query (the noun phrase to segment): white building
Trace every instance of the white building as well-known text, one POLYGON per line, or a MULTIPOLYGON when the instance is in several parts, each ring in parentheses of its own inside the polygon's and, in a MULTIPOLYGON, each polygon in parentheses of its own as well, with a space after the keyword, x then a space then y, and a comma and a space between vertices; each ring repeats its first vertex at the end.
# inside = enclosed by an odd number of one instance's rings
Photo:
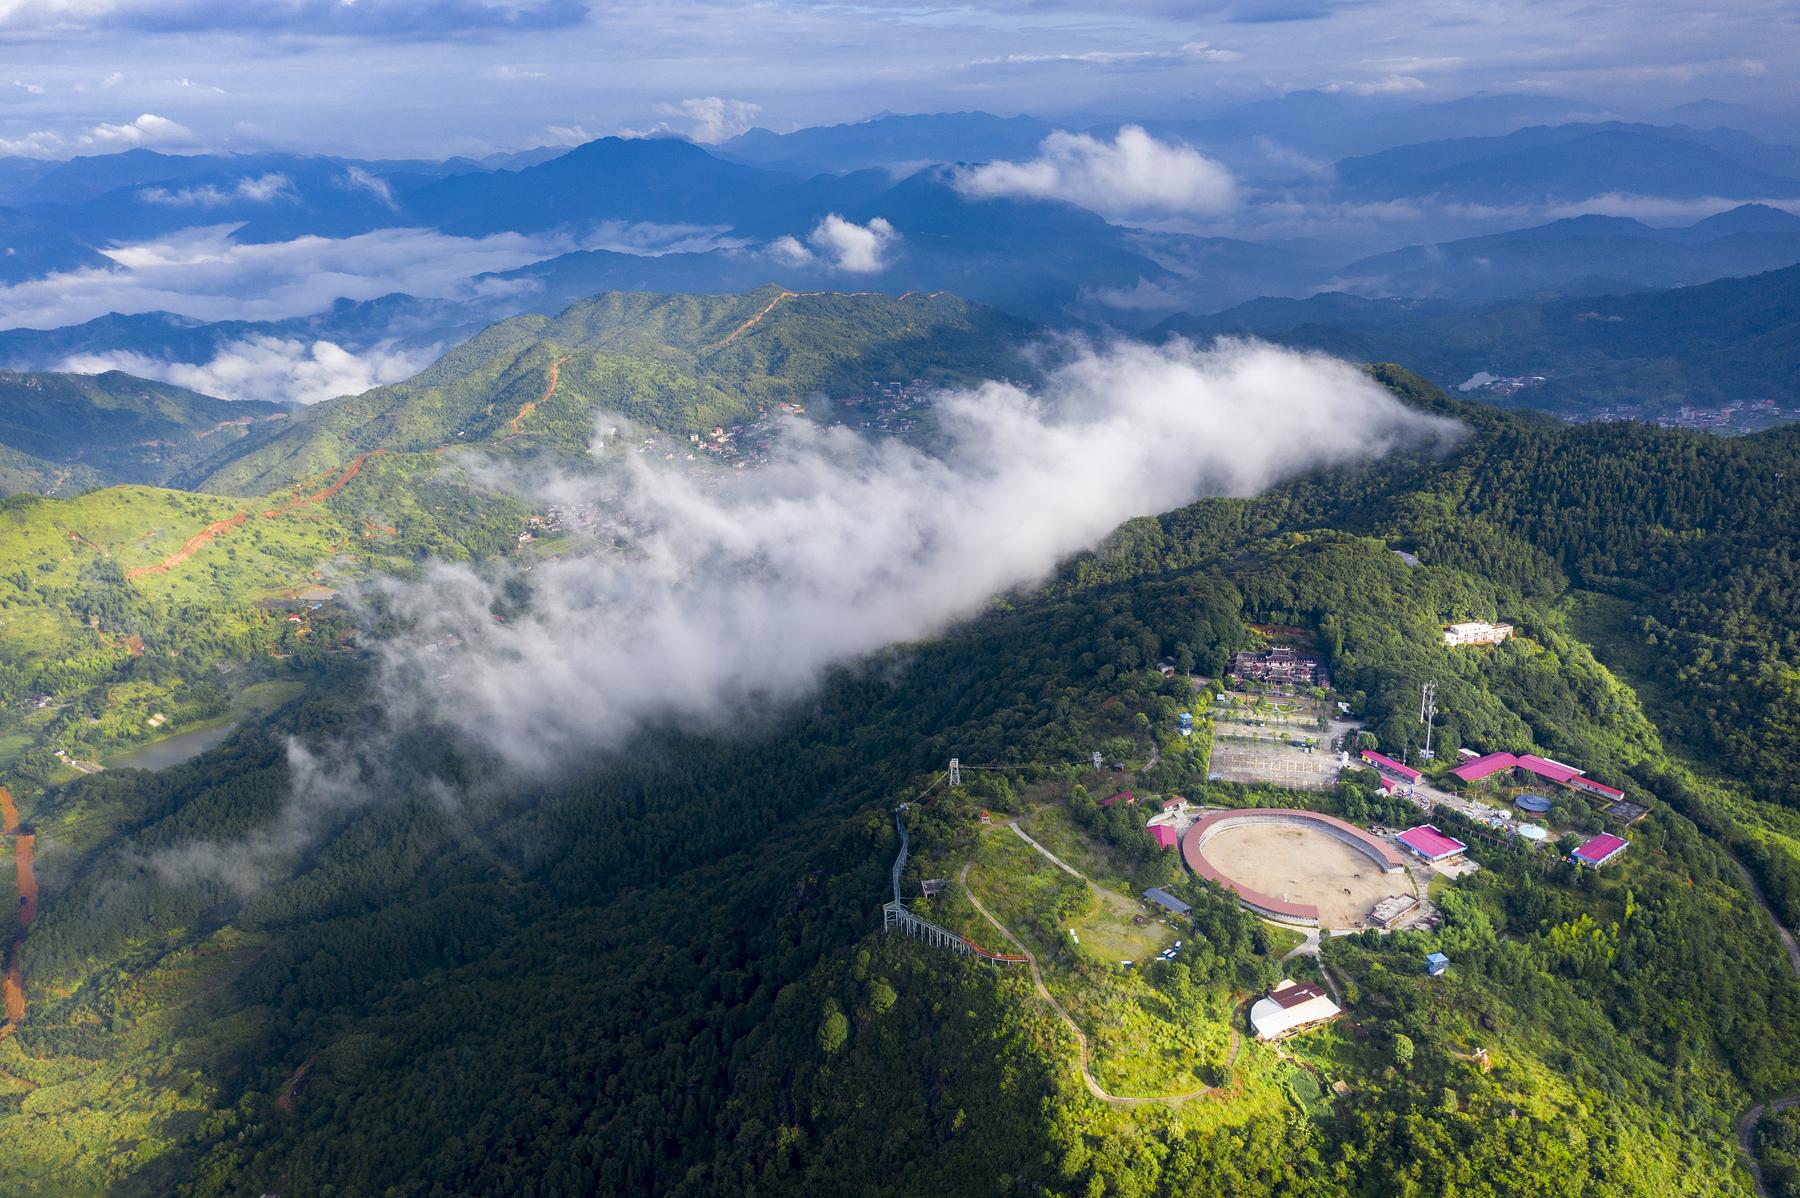
POLYGON ((1513 626, 1507 623, 1463 622, 1446 626, 1443 630, 1443 643, 1448 646, 1484 644, 1497 644, 1509 638, 1514 632, 1513 626))
POLYGON ((1266 1041, 1276 1040, 1302 1028, 1331 1019, 1340 1013, 1340 1008, 1314 983, 1297 983, 1291 979, 1285 979, 1268 994, 1251 1007, 1250 1020, 1257 1037, 1266 1041))

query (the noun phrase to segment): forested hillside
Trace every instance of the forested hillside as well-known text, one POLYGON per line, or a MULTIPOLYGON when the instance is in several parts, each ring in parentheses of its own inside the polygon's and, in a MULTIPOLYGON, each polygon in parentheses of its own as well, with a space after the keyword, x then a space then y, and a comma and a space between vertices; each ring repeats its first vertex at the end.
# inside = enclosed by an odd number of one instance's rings
POLYGON ((1017 351, 1031 330, 1025 323, 948 295, 796 294, 771 286, 742 295, 708 296, 612 292, 577 303, 555 317, 523 316, 497 324, 452 350, 413 380, 309 407, 280 437, 190 481, 200 488, 234 494, 259 493, 379 447, 407 451, 522 437, 518 450, 585 453, 602 413, 681 435, 744 419, 777 402, 801 402, 815 394, 849 396, 877 381, 963 382, 1027 370, 1017 351))
MULTIPOLYGON (((1751 773, 1723 737, 1749 737, 1759 779, 1796 777, 1780 714, 1737 695, 1747 672, 1791 683, 1792 646, 1777 615, 1791 578, 1793 437, 1721 441, 1641 428, 1572 428, 1453 402, 1401 371, 1378 375, 1408 401, 1464 420, 1471 436, 1440 459, 1403 458, 1131 522, 1052 581, 931 642, 899 648, 829 677, 818 699, 722 737, 667 727, 621 755, 523 785, 432 727, 407 729, 382 751, 383 784, 364 800, 294 804, 348 764, 379 715, 362 660, 344 653, 293 663, 310 694, 187 766, 16 788, 42 848, 43 908, 21 951, 30 1013, 0 1045, 0 1178, 16 1194, 117 1193, 1042 1193, 1749 1195, 1731 1125, 1751 1099, 1800 1085, 1800 988, 1725 850, 1763 846, 1769 878, 1792 877, 1792 810, 1720 777, 1751 773), (1153 668, 1163 656, 1215 672, 1253 623, 1306 627, 1384 748, 1415 746, 1417 682, 1440 679, 1440 743, 1565 753, 1652 805, 1623 867, 1594 875, 1542 854, 1484 846, 1484 872, 1442 893, 1443 932, 1332 940, 1326 962, 1351 987, 1361 1034, 1333 1031, 1293 1062, 1246 1044, 1202 1101, 1133 1107, 1093 1101, 1072 1071, 1073 1043, 1021 975, 878 935, 899 800, 916 797, 948 758, 1008 768, 933 797, 917 818, 923 861, 953 871, 971 850, 981 809, 1001 816, 1069 804, 1097 744, 1141 762, 1193 692, 1153 668), (1438 626, 1471 616, 1509 618, 1521 635, 1486 654, 1447 651, 1438 626), (1455 958, 1449 978, 1422 976, 1428 946, 1455 958)), ((1140 1001, 1216 1028, 1235 987, 1275 969, 1273 954, 1222 907, 1209 921, 1216 971, 1148 970, 1140 1001)), ((1140 783, 1226 806, 1301 800, 1206 780, 1204 759, 1167 755, 1140 783)), ((1308 801, 1367 820, 1387 802, 1355 779, 1308 801)), ((1157 861, 1129 816, 1093 825, 1127 863, 1157 861)), ((169 600, 124 586, 104 617, 121 627, 169 600)), ((354 486, 322 504, 320 536, 346 518, 354 486)), ((19 509, 56 539, 62 504, 19 509)))
POLYGON ((0 372, 0 450, 40 460, 10 483, 0 474, 0 494, 33 489, 69 494, 95 482, 164 484, 201 460, 229 452, 235 444, 261 440, 289 414, 282 406, 254 400, 222 399, 115 371, 97 374, 0 372))

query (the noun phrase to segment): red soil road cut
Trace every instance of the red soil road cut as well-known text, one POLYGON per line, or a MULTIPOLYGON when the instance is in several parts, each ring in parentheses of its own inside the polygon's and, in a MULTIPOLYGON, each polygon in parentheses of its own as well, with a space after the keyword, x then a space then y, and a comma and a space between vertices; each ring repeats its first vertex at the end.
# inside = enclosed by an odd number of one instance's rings
POLYGON ((556 391, 559 382, 560 366, 569 359, 565 356, 553 361, 549 369, 547 386, 542 395, 536 400, 523 404, 511 422, 511 434, 516 437, 520 432, 520 422, 541 404, 548 401, 556 391))
POLYGON ((137 567, 127 571, 125 577, 130 580, 153 574, 161 574, 187 560, 214 538, 231 529, 242 525, 247 519, 247 513, 240 513, 230 518, 210 524, 161 562, 151 566, 137 567))
POLYGON ((263 518, 272 519, 287 515, 303 507, 329 499, 341 491, 361 470, 367 461, 386 453, 386 449, 376 449, 360 455, 345 469, 335 481, 325 488, 308 496, 293 501, 280 508, 261 513, 263 518))
POLYGON ((0 1038, 10 1034, 24 1018, 26 1011, 20 955, 26 932, 37 911, 38 894, 32 860, 35 835, 18 833, 19 819, 14 799, 6 787, 0 785, 0 817, 5 835, 14 837, 14 857, 17 888, 20 898, 17 915, 20 930, 7 953, 6 973, 0 987, 6 1022, 0 1029, 0 1038))
POLYGON ((798 297, 799 293, 782 290, 762 309, 742 323, 712 349, 720 349, 732 342, 759 323, 783 301, 798 297))
MULTIPOLYGON (((248 518, 249 513, 240 513, 227 519, 210 524, 162 561, 154 565, 134 568, 126 572, 127 581, 153 574, 161 574, 186 561, 217 536, 242 525, 248 518)), ((314 494, 295 500, 280 508, 260 513, 263 519, 279 518, 308 505, 331 498, 344 488, 360 471, 368 460, 385 453, 385 449, 376 449, 360 456, 351 463, 333 483, 314 494)))

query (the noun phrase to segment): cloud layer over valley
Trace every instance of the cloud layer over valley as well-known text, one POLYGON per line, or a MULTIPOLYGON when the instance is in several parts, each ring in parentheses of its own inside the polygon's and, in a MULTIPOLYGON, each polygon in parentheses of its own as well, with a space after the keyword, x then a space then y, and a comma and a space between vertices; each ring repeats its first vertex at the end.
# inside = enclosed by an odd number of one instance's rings
POLYGON ((941 455, 795 422, 772 465, 707 483, 629 452, 603 482, 564 479, 527 488, 534 504, 595 504, 605 527, 594 554, 538 563, 530 574, 496 578, 463 564, 437 564, 421 582, 388 582, 385 595, 416 625, 415 634, 383 649, 394 718, 402 725, 442 718, 518 767, 551 766, 617 744, 656 721, 705 722, 803 696, 826 670, 897 642, 925 637, 978 612, 995 596, 1042 580, 1061 559, 1097 544, 1122 521, 1215 494, 1248 495, 1310 469, 1448 441, 1456 426, 1408 409, 1359 371, 1341 362, 1248 342, 1200 350, 1179 342, 1161 349, 1129 343, 1077 354, 1034 395, 1002 382, 940 397, 936 410, 948 444, 941 455), (497 624, 489 611, 522 582, 533 595, 527 607, 497 624), (613 536, 631 550, 606 549, 613 536))
POLYGON ((309 404, 339 396, 359 394, 376 386, 406 379, 421 370, 437 356, 437 349, 401 349, 385 343, 357 354, 331 341, 255 335, 224 345, 211 359, 202 363, 167 361, 131 350, 75 355, 57 364, 57 370, 92 373, 114 370, 171 383, 223 399, 252 399, 309 404))

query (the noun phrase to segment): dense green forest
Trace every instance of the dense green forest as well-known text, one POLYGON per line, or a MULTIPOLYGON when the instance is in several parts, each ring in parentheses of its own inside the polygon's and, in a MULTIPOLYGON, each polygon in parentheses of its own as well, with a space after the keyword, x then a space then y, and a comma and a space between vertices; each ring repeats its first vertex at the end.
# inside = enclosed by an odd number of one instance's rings
MULTIPOLYGON (((1470 435, 1439 458, 1400 458, 1131 521, 1049 581, 926 643, 896 647, 825 679, 816 697, 727 736, 660 727, 623 755, 524 782, 433 727, 402 729, 369 753, 380 698, 345 615, 314 615, 314 636, 216 623, 335 553, 396 570, 424 556, 508 553, 522 511, 427 467, 431 454, 391 452, 303 519, 258 522, 201 574, 123 575, 171 546, 135 543, 154 504, 170 528, 229 516, 236 500, 151 491, 12 502, 4 616, 34 631, 4 678, 14 703, 80 650, 97 656, 57 692, 89 696, 173 669, 186 689, 267 656, 267 636, 287 636, 280 676, 306 689, 195 761, 157 772, 12 776, 38 847, 43 905, 20 952, 30 1012, 0 1043, 0 1190, 29 1194, 710 1194, 1749 1195, 1732 1128, 1751 1101, 1800 1089, 1800 987, 1729 854, 1753 867, 1790 925, 1800 919, 1800 753, 1793 735, 1794 435, 1726 441, 1630 426, 1575 428, 1455 402, 1402 370, 1375 373, 1407 402, 1462 419, 1470 435), (1347 989, 1353 1020, 1278 1052, 1255 1044, 1204 1062, 1209 1095, 1183 1105, 1102 1104, 1081 1086, 1070 1033, 1035 996, 1028 975, 879 934, 900 800, 932 795, 913 815, 922 868, 1005 865, 981 854, 979 811, 1061 820, 1129 882, 1168 881, 1196 904, 1191 958, 1114 991, 1206 1036, 1279 972, 1272 934, 1155 849, 1132 810, 1098 807, 1084 763, 1095 749, 1133 764, 1135 785, 1220 805, 1309 803, 1362 821, 1406 814, 1359 775, 1312 796, 1208 781, 1205 736, 1178 746, 1172 725, 1194 693, 1158 661, 1217 676, 1258 622, 1312 633, 1342 694, 1385 750, 1417 749, 1417 683, 1439 680, 1438 748, 1537 749, 1569 758, 1651 806, 1622 865, 1599 873, 1483 838, 1480 873, 1441 891, 1442 931, 1329 940, 1323 963, 1347 989), (1476 654, 1442 646, 1443 621, 1499 617, 1520 635, 1476 654), (928 792, 948 757, 995 769, 928 792), (166 652, 108 650, 94 629, 166 652), (1453 957, 1447 978, 1424 976, 1429 949, 1453 957)), ((399 408, 451 435, 480 412, 491 436, 559 358, 525 329, 500 352, 447 362, 399 408)), ((391 436, 345 415, 244 471, 322 475, 391 436)), ((855 327, 797 323, 742 369, 751 377, 830 339, 806 386, 834 387, 855 327)), ((766 303, 672 308, 690 343, 713 348, 766 303)), ((598 317, 561 376, 597 392, 613 326, 598 317)), ((989 355, 974 315, 903 300, 973 329, 942 364, 951 378, 989 355)), ((1770 1115, 1761 1136, 1772 1181, 1793 1155, 1791 1122, 1770 1115)), ((44 728, 73 742, 99 735, 86 709, 56 710, 44 728)), ((1058 904, 1086 902, 1079 888, 1047 875, 1058 904)))

